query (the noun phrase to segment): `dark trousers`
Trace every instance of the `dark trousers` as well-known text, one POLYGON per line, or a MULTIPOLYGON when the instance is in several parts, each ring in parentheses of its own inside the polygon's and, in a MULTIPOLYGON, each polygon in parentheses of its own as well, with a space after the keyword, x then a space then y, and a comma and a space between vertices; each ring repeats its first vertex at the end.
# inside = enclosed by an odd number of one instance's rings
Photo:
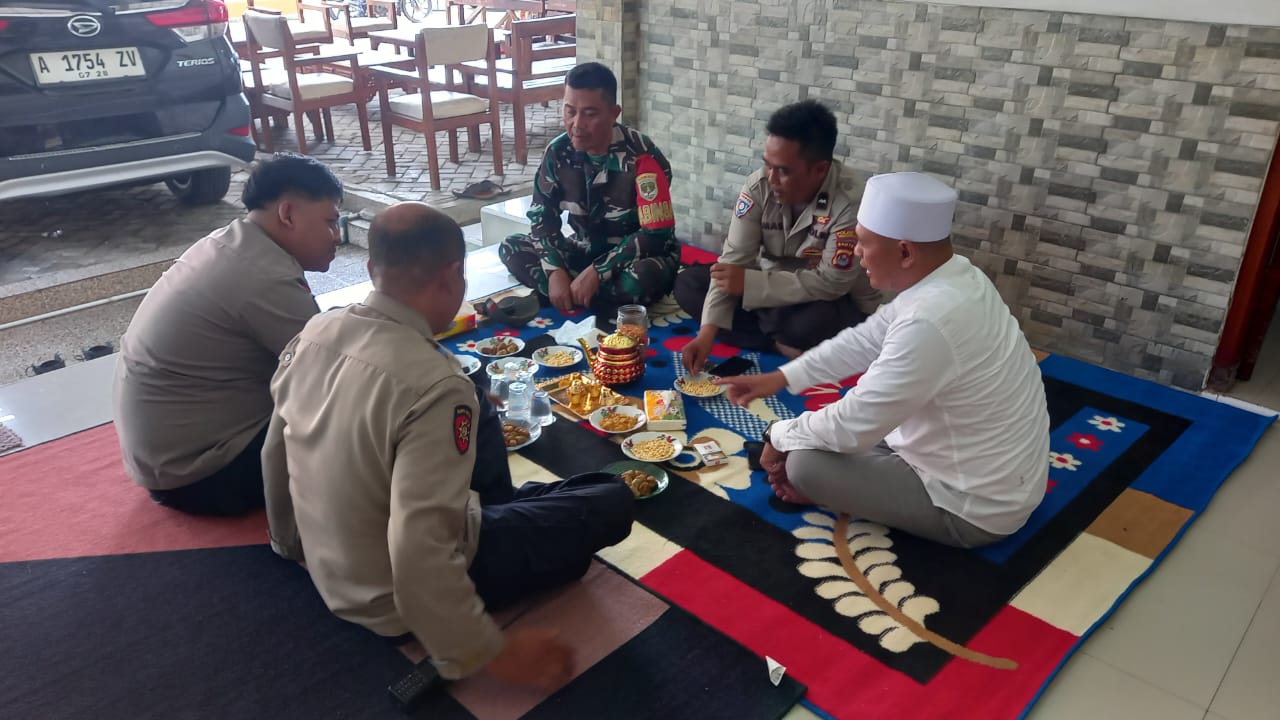
POLYGON ((631 533, 635 498, 619 477, 603 473, 586 473, 553 483, 531 483, 513 489, 499 417, 482 389, 477 389, 480 407, 475 433, 477 456, 471 487, 481 496, 482 512, 479 547, 468 571, 488 609, 495 610, 537 592, 551 589, 580 578, 588 569, 592 556, 599 550, 622 541, 631 533))
POLYGON ((189 485, 169 490, 151 490, 150 494, 153 500, 160 505, 193 515, 232 516, 244 514, 264 507, 264 493, 261 462, 261 454, 267 432, 265 424, 244 450, 223 468, 209 476, 189 485))
MULTIPOLYGON (((858 309, 853 299, 846 295, 831 301, 814 301, 794 305, 744 310, 739 297, 732 321, 732 329, 719 331, 717 338, 738 348, 758 350, 773 350, 776 343, 804 350, 808 349, 834 336, 844 329, 862 322, 867 316, 858 309)), ((710 265, 695 265, 684 270, 676 278, 674 294, 679 306, 700 324, 704 301, 711 284, 710 265)))

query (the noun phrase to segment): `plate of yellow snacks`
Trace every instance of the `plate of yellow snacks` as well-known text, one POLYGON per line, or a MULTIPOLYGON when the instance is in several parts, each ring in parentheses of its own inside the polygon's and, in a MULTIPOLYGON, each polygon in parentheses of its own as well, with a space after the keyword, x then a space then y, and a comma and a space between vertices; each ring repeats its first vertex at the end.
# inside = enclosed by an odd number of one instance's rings
POLYGON ((688 396, 702 398, 713 397, 721 394, 726 390, 725 386, 713 384, 718 377, 704 373, 677 378, 674 383, 675 389, 688 396))
POLYGON ((667 473, 657 466, 646 462, 630 461, 620 461, 606 466, 603 470, 609 473, 619 475, 638 499, 649 499, 662 492, 669 485, 669 479, 667 473))
POLYGON ((683 443, 673 436, 666 433, 649 431, 637 433, 626 438, 621 444, 621 451, 631 459, 646 462, 661 462, 669 460, 679 455, 683 448, 683 443))
POLYGON ((516 353, 524 348, 524 341, 517 337, 495 336, 477 342, 475 346, 475 352, 488 357, 505 357, 516 353))
POLYGON ((535 350, 531 355, 532 359, 541 366, 551 368, 567 368, 578 364, 583 359, 583 354, 580 349, 568 346, 554 345, 535 350))
POLYGON ((600 408, 591 413, 588 419, 591 425, 599 431, 611 434, 627 433, 641 428, 647 423, 647 417, 645 411, 639 408, 623 405, 608 405, 600 408))

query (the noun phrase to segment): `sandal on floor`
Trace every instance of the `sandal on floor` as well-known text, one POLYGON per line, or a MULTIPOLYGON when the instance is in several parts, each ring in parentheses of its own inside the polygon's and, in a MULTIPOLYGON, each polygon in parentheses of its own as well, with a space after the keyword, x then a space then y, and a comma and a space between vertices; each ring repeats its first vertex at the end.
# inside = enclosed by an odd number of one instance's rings
POLYGON ((499 184, 489 180, 484 180, 470 185, 461 191, 454 190, 453 195, 458 198, 488 200, 507 194, 509 192, 499 184))

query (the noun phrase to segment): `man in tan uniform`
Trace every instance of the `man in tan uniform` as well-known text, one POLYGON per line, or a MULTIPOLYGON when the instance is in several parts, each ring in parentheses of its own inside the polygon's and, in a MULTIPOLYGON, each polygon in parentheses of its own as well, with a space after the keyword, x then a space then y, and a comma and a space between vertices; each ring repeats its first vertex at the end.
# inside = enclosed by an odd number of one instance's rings
POLYGON ((234 515, 263 507, 260 453, 272 407, 269 386, 281 349, 318 310, 303 271, 327 271, 340 241, 338 226, 342 184, 328 168, 310 157, 282 154, 254 166, 241 197, 249 215, 196 242, 161 277, 143 300, 122 340, 113 394, 113 410, 126 472, 160 504, 195 514, 234 515))
POLYGON ((792 357, 866 318, 880 304, 880 295, 870 284, 854 257, 856 210, 854 177, 833 156, 837 135, 836 120, 831 111, 814 100, 781 107, 769 120, 763 168, 752 174, 741 189, 719 263, 688 268, 677 277, 675 296, 681 307, 702 324, 697 336, 683 351, 685 367, 692 372, 701 371, 714 341, 718 338, 740 348, 779 351, 792 357))
POLYGON ((464 240, 460 227, 445 215, 420 203, 400 203, 379 214, 369 229, 369 270, 375 289, 364 303, 317 315, 283 351, 271 388, 276 405, 262 457, 272 546, 282 556, 304 562, 321 596, 334 613, 388 638, 421 641, 442 677, 453 680, 483 670, 513 683, 554 687, 569 672, 567 652, 548 632, 503 632, 486 611, 516 598, 577 579, 585 572, 595 551, 623 540, 630 533, 634 499, 618 477, 596 472, 553 483, 530 483, 518 489, 495 487, 492 472, 475 472, 477 466, 508 462, 498 420, 479 416, 475 385, 464 375, 457 360, 433 339, 433 328, 448 326, 464 295, 464 240))

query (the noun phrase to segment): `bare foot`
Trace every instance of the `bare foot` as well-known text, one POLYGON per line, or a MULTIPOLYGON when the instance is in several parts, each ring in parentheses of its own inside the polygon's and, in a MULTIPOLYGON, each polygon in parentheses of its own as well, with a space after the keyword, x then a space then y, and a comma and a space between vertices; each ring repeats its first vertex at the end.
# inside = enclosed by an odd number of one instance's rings
POLYGON ((813 505, 814 503, 798 491, 788 483, 776 483, 773 487, 776 496, 785 502, 804 505, 813 505))

